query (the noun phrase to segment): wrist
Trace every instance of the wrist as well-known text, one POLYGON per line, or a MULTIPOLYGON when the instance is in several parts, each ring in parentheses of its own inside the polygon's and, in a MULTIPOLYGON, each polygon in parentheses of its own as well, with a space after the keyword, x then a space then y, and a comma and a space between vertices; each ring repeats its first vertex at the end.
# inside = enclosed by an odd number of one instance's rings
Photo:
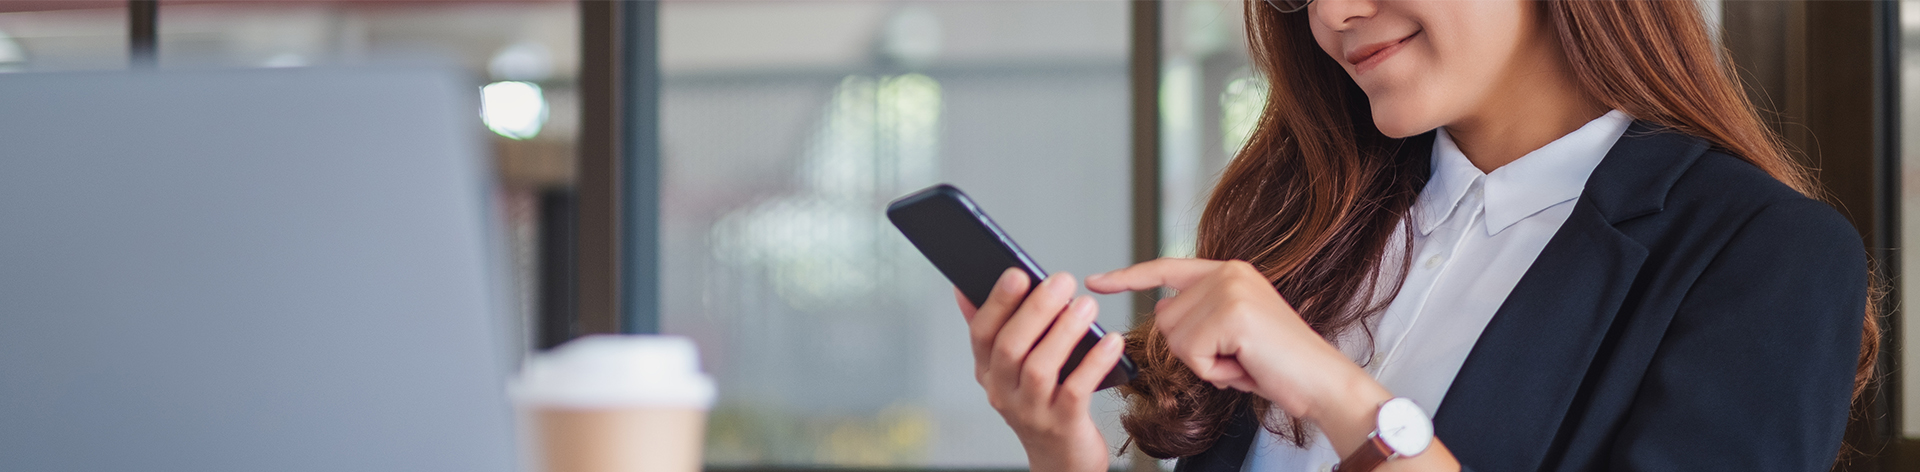
POLYGON ((1028 458, 1030 470, 1036 472, 1106 472, 1110 466, 1108 448, 1103 437, 1096 432, 1089 437, 1073 434, 1040 438, 1022 438, 1022 444, 1028 458))
POLYGON ((1359 369, 1355 368, 1342 378, 1329 384, 1329 388, 1315 398, 1310 409, 1303 417, 1317 426, 1327 437, 1340 457, 1346 457, 1366 443, 1376 426, 1375 417, 1381 404, 1394 397, 1390 391, 1359 369))

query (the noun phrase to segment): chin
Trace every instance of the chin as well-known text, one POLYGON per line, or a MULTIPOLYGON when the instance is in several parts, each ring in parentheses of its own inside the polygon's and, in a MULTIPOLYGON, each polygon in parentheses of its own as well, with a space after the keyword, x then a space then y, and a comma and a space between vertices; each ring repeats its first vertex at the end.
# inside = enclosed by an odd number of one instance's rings
POLYGON ((1437 126, 1429 126, 1418 122, 1422 120, 1406 120, 1395 117, 1382 115, 1376 112, 1373 119, 1380 132, 1391 138, 1405 138, 1417 135, 1433 130, 1437 126))
POLYGON ((1394 106, 1395 104, 1376 101, 1370 107, 1372 112, 1373 120, 1380 132, 1392 138, 1404 138, 1427 132, 1438 127, 1433 120, 1427 118, 1427 114, 1416 111, 1413 106, 1394 106))

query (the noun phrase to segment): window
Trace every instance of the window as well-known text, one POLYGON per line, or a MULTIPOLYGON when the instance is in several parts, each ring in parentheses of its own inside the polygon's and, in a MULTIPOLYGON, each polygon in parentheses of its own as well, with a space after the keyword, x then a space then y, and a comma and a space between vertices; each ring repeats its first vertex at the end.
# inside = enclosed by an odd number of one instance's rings
MULTIPOLYGON (((665 2, 660 5, 662 89, 662 331, 696 338, 706 366, 722 386, 707 449, 709 464, 727 466, 1025 467, 1023 450, 974 382, 967 338, 948 284, 891 226, 881 213, 888 200, 937 182, 951 182, 968 192, 1048 270, 1082 275, 1121 267, 1129 263, 1127 5, 1119 2, 665 2)), ((1132 315, 1126 296, 1102 296, 1102 324, 1123 329, 1132 315)), ((1114 414, 1106 413, 1108 439, 1121 441, 1114 414)), ((1118 402, 1104 395, 1094 409, 1116 411, 1118 402)))

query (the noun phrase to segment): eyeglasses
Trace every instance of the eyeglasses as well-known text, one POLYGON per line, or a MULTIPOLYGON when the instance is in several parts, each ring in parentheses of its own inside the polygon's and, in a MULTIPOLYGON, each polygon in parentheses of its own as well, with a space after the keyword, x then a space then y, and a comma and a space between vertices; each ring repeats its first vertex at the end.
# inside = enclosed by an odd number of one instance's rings
POLYGON ((1305 10, 1314 0, 1259 0, 1274 8, 1281 13, 1292 13, 1305 10))

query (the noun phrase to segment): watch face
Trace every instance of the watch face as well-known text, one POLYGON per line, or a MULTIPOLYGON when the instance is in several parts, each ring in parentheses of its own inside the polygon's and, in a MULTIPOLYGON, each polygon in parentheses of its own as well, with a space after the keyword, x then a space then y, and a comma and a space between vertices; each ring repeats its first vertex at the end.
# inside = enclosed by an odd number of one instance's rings
POLYGON ((1433 427, 1431 421, 1422 409, 1407 398, 1395 398, 1383 404, 1378 411, 1377 428, 1379 438, 1399 456, 1410 457, 1422 453, 1431 444, 1433 437, 1433 427))

